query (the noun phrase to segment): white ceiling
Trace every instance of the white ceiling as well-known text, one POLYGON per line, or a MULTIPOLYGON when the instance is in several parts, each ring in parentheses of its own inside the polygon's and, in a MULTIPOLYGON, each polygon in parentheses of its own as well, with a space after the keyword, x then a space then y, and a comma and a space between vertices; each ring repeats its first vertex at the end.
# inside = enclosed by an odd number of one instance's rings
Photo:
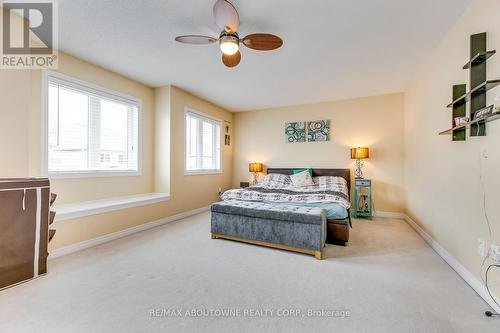
POLYGON ((233 111, 238 111, 333 100, 403 91, 436 45, 472 0, 232 0, 241 17, 240 36, 256 32, 271 32, 284 38, 284 45, 280 50, 261 52, 243 48, 241 65, 233 69, 226 68, 221 62, 218 45, 198 46, 177 44, 174 40, 176 35, 196 33, 218 36, 219 32, 212 17, 213 0, 59 0, 59 43, 62 50, 78 57, 154 87, 173 84, 233 111))

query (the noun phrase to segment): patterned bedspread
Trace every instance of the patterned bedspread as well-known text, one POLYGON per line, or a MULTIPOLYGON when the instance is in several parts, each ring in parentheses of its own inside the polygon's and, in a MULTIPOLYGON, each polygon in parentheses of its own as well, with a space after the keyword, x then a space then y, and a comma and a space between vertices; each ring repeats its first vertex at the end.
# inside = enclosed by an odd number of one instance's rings
POLYGON ((284 202, 291 203, 295 202, 304 203, 337 203, 349 210, 350 204, 348 192, 348 188, 346 182, 343 178, 335 177, 329 177, 327 181, 315 178, 315 185, 303 187, 295 187, 290 184, 281 184, 278 186, 275 184, 263 182, 251 187, 240 189, 232 189, 223 193, 222 198, 224 200, 261 201, 284 202))

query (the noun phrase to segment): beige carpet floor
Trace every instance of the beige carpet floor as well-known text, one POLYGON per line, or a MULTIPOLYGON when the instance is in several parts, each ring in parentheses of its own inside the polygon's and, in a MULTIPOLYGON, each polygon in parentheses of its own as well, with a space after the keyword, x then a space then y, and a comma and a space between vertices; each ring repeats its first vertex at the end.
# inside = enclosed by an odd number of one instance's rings
POLYGON ((310 256, 217 239, 209 239, 209 212, 195 216, 64 257, 50 261, 49 275, 0 292, 0 332, 261 332, 500 332, 500 319, 486 319, 482 313, 489 307, 404 221, 391 219, 376 219, 372 221, 355 221, 349 247, 328 246, 325 251, 326 259, 319 261, 310 256), (315 316, 310 316, 309 310, 315 310, 315 316))

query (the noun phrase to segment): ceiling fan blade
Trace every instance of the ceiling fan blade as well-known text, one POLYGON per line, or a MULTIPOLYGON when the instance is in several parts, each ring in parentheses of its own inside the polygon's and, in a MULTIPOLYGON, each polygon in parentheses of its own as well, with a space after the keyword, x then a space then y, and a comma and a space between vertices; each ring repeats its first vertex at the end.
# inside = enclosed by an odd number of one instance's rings
POLYGON ((240 63, 241 59, 241 54, 239 51, 232 55, 230 55, 222 54, 222 61, 224 64, 226 66, 231 68, 236 66, 240 63))
POLYGON ((215 43, 218 39, 210 36, 196 35, 182 35, 184 36, 179 36, 175 38, 176 41, 181 43, 198 45, 209 44, 215 43))
POLYGON ((237 32, 239 27, 239 17, 238 13, 233 5, 229 2, 225 0, 217 0, 213 8, 213 13, 215 20, 216 24, 223 30, 227 32, 237 32))
POLYGON ((242 39, 242 43, 247 47, 257 50, 264 51, 273 50, 279 48, 283 45, 283 40, 279 37, 271 34, 263 33, 254 33, 256 34, 251 34, 247 36, 242 39))

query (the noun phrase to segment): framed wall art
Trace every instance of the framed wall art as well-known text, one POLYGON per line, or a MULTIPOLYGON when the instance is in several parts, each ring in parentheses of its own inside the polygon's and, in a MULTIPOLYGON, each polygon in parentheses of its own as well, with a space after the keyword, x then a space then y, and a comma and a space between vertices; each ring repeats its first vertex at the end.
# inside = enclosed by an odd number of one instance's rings
POLYGON ((330 140, 330 120, 320 120, 318 121, 307 121, 307 142, 322 142, 330 140))

